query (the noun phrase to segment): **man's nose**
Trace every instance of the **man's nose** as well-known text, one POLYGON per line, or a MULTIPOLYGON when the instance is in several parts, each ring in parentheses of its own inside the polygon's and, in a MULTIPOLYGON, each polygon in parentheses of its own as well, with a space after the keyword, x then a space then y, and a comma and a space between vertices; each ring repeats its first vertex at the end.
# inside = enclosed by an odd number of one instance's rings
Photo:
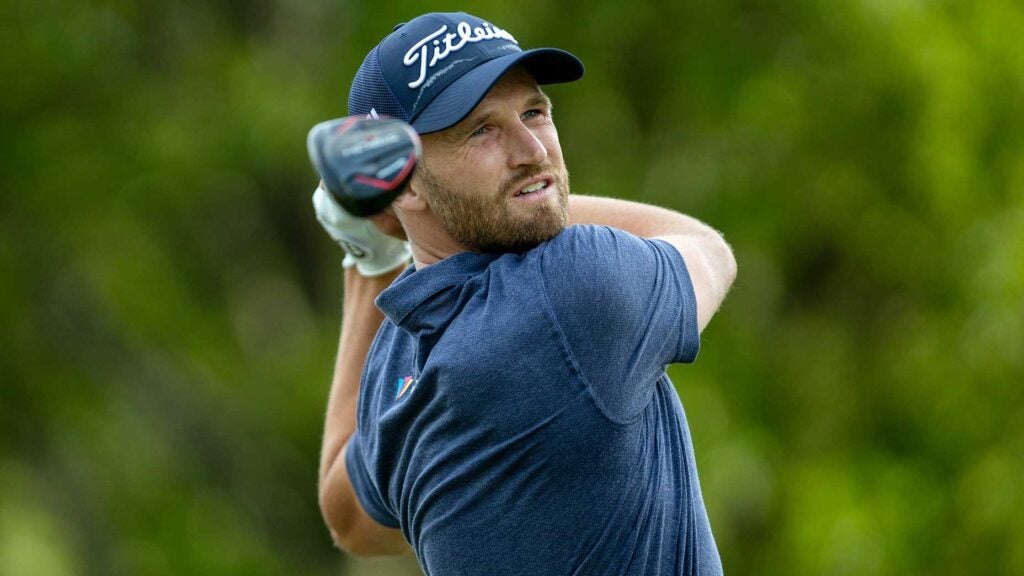
POLYGON ((514 124, 511 130, 507 132, 509 140, 508 164, 510 168, 517 168, 524 165, 537 165, 543 163, 547 158, 547 150, 544 144, 531 129, 519 121, 514 124))

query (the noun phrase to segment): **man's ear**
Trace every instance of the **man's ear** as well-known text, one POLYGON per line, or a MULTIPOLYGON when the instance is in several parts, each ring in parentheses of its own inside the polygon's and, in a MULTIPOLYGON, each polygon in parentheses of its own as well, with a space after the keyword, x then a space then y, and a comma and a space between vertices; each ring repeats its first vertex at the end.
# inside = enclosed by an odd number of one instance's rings
POLYGON ((403 212, 410 213, 424 211, 427 207, 426 199, 422 191, 422 185, 415 174, 410 182, 402 193, 393 201, 393 205, 403 212))
POLYGON ((389 236, 403 240, 408 240, 403 226, 396 214, 393 205, 386 208, 381 212, 368 217, 381 232, 389 236))

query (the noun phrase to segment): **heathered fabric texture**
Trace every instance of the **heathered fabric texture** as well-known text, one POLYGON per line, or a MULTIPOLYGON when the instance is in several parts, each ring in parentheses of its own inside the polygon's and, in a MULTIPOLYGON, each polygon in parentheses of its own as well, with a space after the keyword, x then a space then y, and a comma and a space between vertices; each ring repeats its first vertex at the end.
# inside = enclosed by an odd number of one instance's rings
POLYGON ((685 264, 673 246, 601 226, 574 226, 523 255, 458 254, 417 272, 410 266, 376 301, 387 317, 371 349, 364 373, 358 408, 358 428, 348 447, 346 462, 355 491, 367 512, 383 525, 402 529, 427 575, 720 575, 721 565, 701 495, 686 417, 664 367, 673 362, 693 362, 699 347, 695 299, 685 264))

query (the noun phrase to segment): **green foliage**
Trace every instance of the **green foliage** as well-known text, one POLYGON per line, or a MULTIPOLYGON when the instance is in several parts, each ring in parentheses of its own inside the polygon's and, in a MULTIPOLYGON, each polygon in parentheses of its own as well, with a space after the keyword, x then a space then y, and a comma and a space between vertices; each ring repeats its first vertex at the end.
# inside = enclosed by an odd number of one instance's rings
MULTIPOLYGON (((726 569, 729 574, 1024 574, 1024 567, 1024 162, 1024 10, 1015 1, 739 1, 670 3, 487 2, 471 9, 510 30, 525 46, 556 45, 579 54, 588 67, 583 81, 550 89, 575 192, 640 199, 689 212, 722 230, 735 248, 741 273, 728 301, 706 332, 699 362, 671 369, 690 417, 705 497, 726 569)), ((340 254, 317 227, 308 201, 315 179, 305 157, 304 134, 318 120, 343 115, 348 82, 366 51, 395 23, 435 7, 411 3, 217 2, 14 0, 0 23, 0 278, 0 370, 0 575, 417 573, 414 561, 353 562, 332 548, 316 507, 316 464, 340 312, 340 254)))

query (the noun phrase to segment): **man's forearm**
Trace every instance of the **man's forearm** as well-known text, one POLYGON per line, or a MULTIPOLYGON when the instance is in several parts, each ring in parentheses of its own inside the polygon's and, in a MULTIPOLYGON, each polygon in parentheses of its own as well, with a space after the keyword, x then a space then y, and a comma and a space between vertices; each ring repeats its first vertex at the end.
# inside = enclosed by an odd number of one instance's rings
POLYGON ((714 229, 694 218, 668 209, 632 201, 602 197, 574 195, 570 195, 570 204, 569 215, 571 224, 594 224, 605 225, 623 230, 640 237, 649 238, 668 235, 719 235, 714 229))
POLYGON ((339 456, 343 447, 355 430, 356 422, 356 411, 361 375, 368 351, 384 317, 374 303, 375 298, 402 272, 400 268, 381 276, 369 278, 361 275, 353 268, 346 269, 343 306, 343 321, 332 385, 329 396, 320 464, 319 478, 322 483, 339 456))
POLYGON ((346 445, 356 429, 356 416, 361 376, 367 355, 384 317, 374 303, 375 298, 401 273, 401 267, 379 277, 363 277, 354 266, 346 270, 342 328, 333 381, 329 397, 319 475, 319 500, 321 511, 333 538, 338 545, 356 555, 402 554, 409 550, 401 532, 379 525, 363 511, 349 479, 344 457, 346 445))

